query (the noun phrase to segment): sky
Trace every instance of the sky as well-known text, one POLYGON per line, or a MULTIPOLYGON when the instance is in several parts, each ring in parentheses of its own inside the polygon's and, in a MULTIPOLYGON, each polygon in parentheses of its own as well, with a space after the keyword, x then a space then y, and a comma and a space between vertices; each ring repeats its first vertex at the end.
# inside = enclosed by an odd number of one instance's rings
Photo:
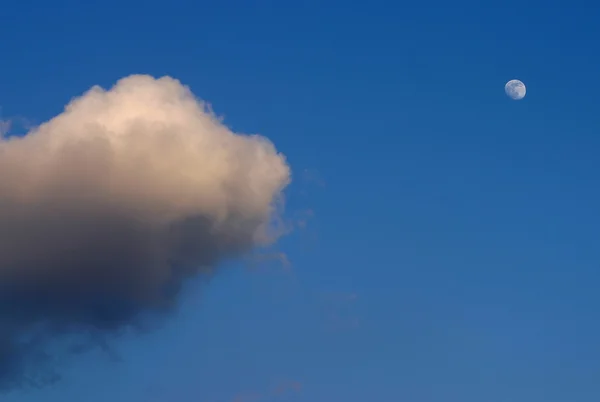
MULTIPOLYGON (((217 266, 214 276, 199 270, 181 277, 181 290, 168 300, 175 306, 149 330, 118 335, 105 330, 106 342, 81 354, 59 353, 54 365, 62 380, 40 388, 13 386, 1 399, 6 402, 61 401, 302 402, 361 401, 462 402, 589 402, 600 399, 599 247, 600 191, 597 183, 600 122, 597 111, 600 89, 597 10, 591 3, 558 1, 452 2, 294 2, 70 1, 10 0, 0 14, 0 117, 5 135, 15 139, 0 152, 1 249, 0 289, 12 295, 14 265, 31 269, 23 283, 50 291, 45 270, 67 267, 51 253, 52 247, 75 247, 78 232, 37 219, 55 206, 76 223, 91 210, 99 220, 114 213, 89 200, 111 201, 143 223, 138 252, 131 260, 87 253, 74 266, 111 267, 107 281, 131 270, 131 285, 161 283, 163 266, 142 252, 166 235, 159 229, 146 236, 158 223, 197 215, 226 216, 218 236, 200 227, 181 234, 183 240, 198 239, 224 254, 208 256, 199 249, 173 254, 183 261, 217 266), (262 233, 270 206, 282 193, 284 232, 262 233), (516 77, 527 85, 527 97, 517 102, 504 95, 504 83, 516 77), (103 173, 110 169, 119 180, 108 199, 103 173), (191 93, 212 107, 214 117, 192 98, 191 93), (134 129, 121 126, 130 118, 142 123, 134 129), (271 235, 272 243, 260 242, 256 234, 271 235), (222 204, 236 213, 220 215, 222 204), (94 197, 77 196, 83 188, 94 197)), ((72 323, 74 309, 94 327, 98 311, 86 295, 74 292, 67 305, 42 310, 38 299, 26 315, 19 308, 32 301, 30 294, 0 298, 4 330, 9 337, 40 317, 72 323)), ((120 321, 151 309, 145 298, 120 321)), ((0 362, 0 371, 14 372, 10 362, 0 362)), ((92 281, 85 290, 107 290, 92 281)), ((44 333, 55 341, 57 331, 44 333)))

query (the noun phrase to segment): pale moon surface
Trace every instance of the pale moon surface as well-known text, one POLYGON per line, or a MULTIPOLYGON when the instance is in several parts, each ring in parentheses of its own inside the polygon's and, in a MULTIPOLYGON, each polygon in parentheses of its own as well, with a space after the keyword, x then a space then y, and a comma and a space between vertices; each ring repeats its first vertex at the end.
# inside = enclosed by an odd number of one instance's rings
POLYGON ((516 100, 520 100, 524 98, 526 94, 526 86, 522 81, 515 79, 508 81, 505 85, 505 92, 511 99, 516 100))

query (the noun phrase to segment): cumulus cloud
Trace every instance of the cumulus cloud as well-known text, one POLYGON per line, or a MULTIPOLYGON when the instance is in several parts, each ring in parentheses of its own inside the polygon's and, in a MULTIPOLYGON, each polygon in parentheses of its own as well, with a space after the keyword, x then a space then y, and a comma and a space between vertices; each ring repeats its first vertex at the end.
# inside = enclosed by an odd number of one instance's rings
POLYGON ((232 132, 180 82, 169 77, 156 78, 135 74, 120 80, 110 90, 94 87, 68 104, 64 112, 21 137, 1 138, 0 144, 0 384, 11 387, 32 379, 31 368, 48 356, 32 345, 43 345, 56 335, 83 332, 103 333, 122 330, 133 324, 141 314, 167 312, 173 305, 182 282, 192 276, 211 275, 223 259, 240 256, 254 248, 274 242, 281 233, 275 224, 281 211, 282 192, 290 181, 290 169, 285 159, 266 138, 256 135, 243 135, 232 132))

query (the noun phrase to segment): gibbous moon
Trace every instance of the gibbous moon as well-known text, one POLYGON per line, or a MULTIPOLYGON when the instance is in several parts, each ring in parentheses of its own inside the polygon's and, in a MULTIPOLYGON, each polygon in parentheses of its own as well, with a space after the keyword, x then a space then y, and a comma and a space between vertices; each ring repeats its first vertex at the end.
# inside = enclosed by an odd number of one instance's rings
POLYGON ((526 94, 526 86, 522 81, 515 79, 508 81, 505 85, 505 92, 511 99, 516 100, 520 100, 524 98, 526 94))

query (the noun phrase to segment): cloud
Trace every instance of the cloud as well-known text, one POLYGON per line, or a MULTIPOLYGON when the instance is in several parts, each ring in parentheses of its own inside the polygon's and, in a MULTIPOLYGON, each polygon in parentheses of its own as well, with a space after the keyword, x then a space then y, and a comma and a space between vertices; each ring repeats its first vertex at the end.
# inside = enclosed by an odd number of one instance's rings
POLYGON ((0 119, 0 137, 2 137, 6 135, 10 131, 11 127, 12 124, 10 120, 4 120, 0 119))
POLYGON ((290 169, 285 159, 266 138, 256 135, 242 135, 231 132, 189 89, 170 77, 155 78, 143 75, 134 75, 122 79, 110 90, 94 87, 68 104, 63 113, 33 129, 24 136, 0 139, 0 384, 7 389, 25 384, 52 383, 36 369, 54 360, 48 346, 54 340, 78 333, 113 334, 131 327, 144 315, 167 313, 175 304, 180 286, 188 278, 196 276, 210 277, 223 259, 239 257, 252 249, 274 242, 282 233, 276 225, 282 206, 282 192, 290 182, 290 169))
POLYGON ((274 389, 272 393, 275 396, 279 396, 291 391, 296 393, 301 391, 302 389, 302 385, 299 381, 293 380, 289 380, 291 381, 285 381, 277 385, 274 389))
POLYGON ((317 170, 313 169, 304 169, 302 173, 302 178, 304 182, 310 184, 314 184, 321 188, 326 187, 326 183, 324 178, 323 177, 317 170))
POLYGON ((291 273, 292 267, 288 257, 285 253, 279 252, 269 252, 265 253, 258 253, 251 255, 249 255, 246 259, 248 266, 251 270, 258 271, 264 267, 268 267, 267 263, 272 262, 276 262, 281 270, 287 273, 291 273))

